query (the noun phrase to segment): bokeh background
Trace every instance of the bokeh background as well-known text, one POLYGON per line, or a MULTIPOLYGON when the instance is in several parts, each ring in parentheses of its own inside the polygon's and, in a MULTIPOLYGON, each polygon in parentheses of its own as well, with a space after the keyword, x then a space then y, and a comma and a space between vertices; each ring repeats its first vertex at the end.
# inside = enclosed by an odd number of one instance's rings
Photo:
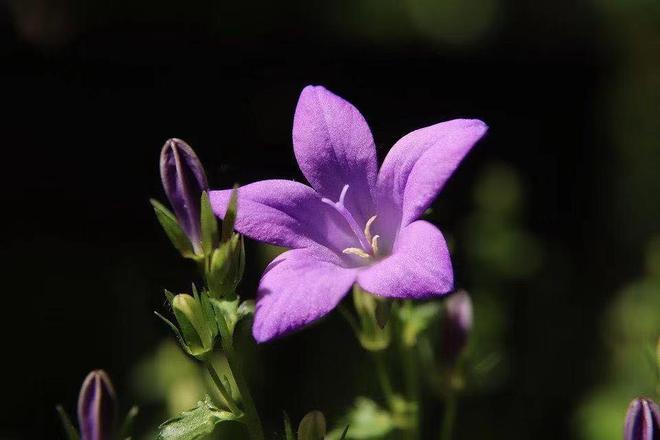
MULTIPOLYGON (((450 239, 459 286, 470 290, 475 304, 475 327, 468 358, 481 374, 469 384, 460 402, 456 439, 620 439, 622 420, 629 400, 639 394, 654 395, 656 385, 651 353, 660 328, 660 2, 649 0, 528 1, 524 0, 370 0, 308 1, 4 0, 0 5, 0 80, 3 210, 2 269, 3 343, 0 410, 0 439, 61 438, 54 406, 60 402, 73 413, 79 387, 88 370, 104 367, 114 379, 125 411, 133 402, 142 406, 138 438, 149 438, 149 428, 193 404, 203 393, 203 376, 179 351, 167 329, 152 313, 167 310, 161 290, 188 291, 196 270, 176 255, 155 220, 147 198, 163 198, 157 167, 159 149, 169 136, 187 139, 205 163, 213 187, 221 188, 271 177, 302 179, 293 158, 290 135, 294 106, 302 87, 321 83, 358 106, 372 127, 381 159, 397 139, 413 129, 455 117, 478 117, 491 125, 489 134, 468 157, 435 203, 430 217, 450 239)), ((296 421, 310 409, 322 409, 331 421, 338 420, 359 393, 378 397, 368 357, 361 350, 345 322, 336 313, 309 330, 249 352, 258 368, 250 372, 257 400, 270 431, 279 430, 282 409, 296 421)), ((274 250, 248 243, 248 274, 240 289, 243 296, 253 297, 258 277, 274 250)), ((429 398, 423 435, 432 439, 443 404, 429 398)))

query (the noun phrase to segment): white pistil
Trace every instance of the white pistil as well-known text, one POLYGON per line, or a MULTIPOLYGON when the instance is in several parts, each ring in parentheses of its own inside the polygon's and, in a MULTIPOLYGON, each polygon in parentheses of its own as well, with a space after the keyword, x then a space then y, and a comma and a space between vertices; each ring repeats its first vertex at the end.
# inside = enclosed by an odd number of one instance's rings
POLYGON ((362 249, 353 247, 345 248, 342 252, 345 254, 355 255, 362 258, 366 259, 370 259, 372 257, 362 249))

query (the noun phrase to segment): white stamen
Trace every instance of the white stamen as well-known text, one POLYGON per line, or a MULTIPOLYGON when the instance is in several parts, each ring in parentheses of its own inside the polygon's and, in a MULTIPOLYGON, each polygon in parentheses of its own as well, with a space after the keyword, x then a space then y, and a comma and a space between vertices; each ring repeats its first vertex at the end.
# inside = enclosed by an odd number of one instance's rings
POLYGON ((343 206, 344 206, 344 200, 347 192, 349 188, 349 186, 347 183, 342 189, 342 191, 341 191, 338 203, 343 206))
POLYGON ((345 254, 355 255, 362 258, 367 259, 369 259, 371 256, 362 249, 353 247, 345 248, 342 252, 345 254))
POLYGON ((372 251, 374 256, 378 256, 379 252, 378 243, 379 235, 374 235, 371 241, 371 243, 372 251))
POLYGON ((368 219, 366 223, 364 231, 366 239, 370 244, 373 241, 370 229, 373 222, 376 220, 377 216, 375 215, 368 219))

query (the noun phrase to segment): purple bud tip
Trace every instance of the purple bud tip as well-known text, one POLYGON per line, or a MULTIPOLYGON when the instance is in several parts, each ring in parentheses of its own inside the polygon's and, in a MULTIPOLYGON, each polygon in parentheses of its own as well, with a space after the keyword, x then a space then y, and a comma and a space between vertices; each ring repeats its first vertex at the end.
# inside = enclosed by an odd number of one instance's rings
POLYGON ((78 418, 81 436, 81 440, 110 440, 113 436, 116 423, 117 405, 115 392, 112 384, 107 374, 102 370, 96 370, 89 373, 84 381, 79 395, 78 406, 78 418))
POLYGON ((660 439, 660 409, 657 404, 650 399, 644 398, 636 398, 629 405, 625 421, 624 436, 624 440, 656 440, 660 439))
POLYGON ((472 303, 470 297, 467 292, 463 290, 459 290, 448 298, 445 303, 442 327, 442 345, 443 360, 450 365, 454 363, 467 344, 469 333, 472 327, 473 316, 472 303))
POLYGON ((192 148, 182 140, 173 138, 166 142, 161 152, 160 161, 160 169, 163 186, 174 212, 181 227, 191 241, 196 254, 201 252, 200 214, 200 201, 202 192, 208 190, 207 179, 202 165, 192 148))

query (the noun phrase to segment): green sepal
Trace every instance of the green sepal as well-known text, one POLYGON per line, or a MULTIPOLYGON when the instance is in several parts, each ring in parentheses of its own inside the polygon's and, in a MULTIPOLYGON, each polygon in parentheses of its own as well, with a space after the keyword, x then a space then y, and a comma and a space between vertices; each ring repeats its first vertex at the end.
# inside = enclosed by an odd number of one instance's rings
POLYGON ((170 211, 161 203, 154 199, 150 199, 150 202, 155 212, 157 218, 163 229, 175 248, 180 252, 183 257, 188 258, 195 258, 195 256, 192 243, 179 224, 174 214, 170 211))
POLYGON ((319 411, 311 411, 304 416, 299 425, 297 440, 323 440, 326 435, 326 423, 324 415, 319 411))
POLYGON ((68 415, 61 405, 56 405, 56 411, 57 411, 65 433, 68 440, 79 440, 80 438, 79 434, 68 415))
POLYGON ((221 334, 224 328, 228 335, 233 335, 236 326, 241 320, 253 316, 255 309, 255 303, 251 300, 246 300, 239 304, 239 299, 237 298, 233 300, 218 300, 210 297, 210 301, 213 306, 217 323, 221 334))
POLYGON ((287 413, 285 411, 283 414, 284 424, 284 426, 285 440, 296 440, 294 436, 292 427, 290 419, 287 413))
POLYGON ((207 395, 203 401, 199 401, 196 407, 188 411, 184 412, 180 415, 167 421, 160 425, 158 437, 159 440, 195 440, 204 438, 213 432, 217 424, 224 422, 237 420, 237 416, 233 415, 231 412, 220 410, 212 403, 211 398, 207 395))
POLYGON ((126 415, 120 429, 118 439, 121 440, 127 440, 131 438, 131 433, 133 429, 135 419, 139 412, 139 408, 134 405, 130 409, 126 415))
POLYGON ((209 256, 213 250, 217 247, 219 238, 218 223, 212 209, 207 192, 203 192, 201 196, 200 212, 201 230, 201 242, 204 255, 209 256))
POLYGON ((222 223, 222 231, 221 242, 224 243, 230 239, 232 235, 237 214, 237 205, 238 189, 238 185, 234 185, 230 197, 229 201, 222 223))
POLYGON ((384 311, 379 312, 381 315, 381 323, 377 317, 378 303, 386 300, 377 297, 364 290, 356 283, 353 288, 353 301, 359 320, 359 325, 353 324, 357 329, 358 340, 365 349, 371 351, 380 351, 386 349, 390 343, 390 329, 386 322, 382 325, 384 311))
POLYGON ((175 295, 171 292, 169 290, 165 289, 164 292, 165 295, 167 300, 171 307, 171 305, 175 295))
POLYGON ((193 355, 177 326, 172 323, 172 322, 156 311, 154 311, 154 314, 166 323, 171 329, 174 333, 182 349, 189 355, 193 355))

